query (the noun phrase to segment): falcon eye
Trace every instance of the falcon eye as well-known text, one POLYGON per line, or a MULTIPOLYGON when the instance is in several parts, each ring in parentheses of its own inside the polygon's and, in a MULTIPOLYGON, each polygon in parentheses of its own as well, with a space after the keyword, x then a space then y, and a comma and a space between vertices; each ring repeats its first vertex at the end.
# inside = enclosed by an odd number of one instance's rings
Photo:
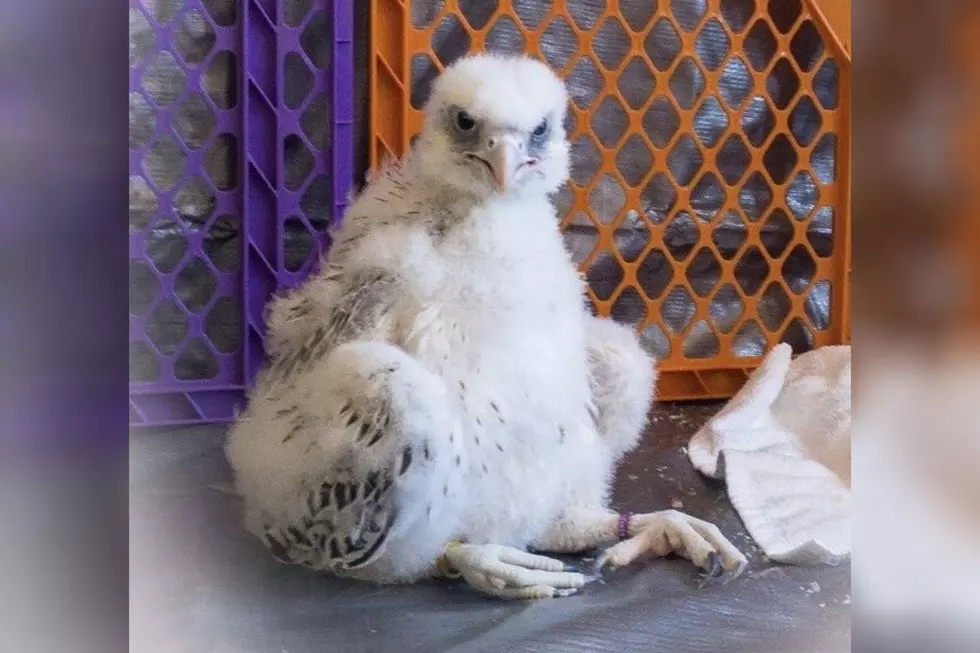
POLYGON ((476 125, 476 121, 465 111, 459 111, 456 116, 456 124, 459 129, 465 132, 471 131, 476 125))
POLYGON ((532 134, 536 137, 541 137, 545 135, 548 129, 548 123, 546 118, 533 130, 532 134))

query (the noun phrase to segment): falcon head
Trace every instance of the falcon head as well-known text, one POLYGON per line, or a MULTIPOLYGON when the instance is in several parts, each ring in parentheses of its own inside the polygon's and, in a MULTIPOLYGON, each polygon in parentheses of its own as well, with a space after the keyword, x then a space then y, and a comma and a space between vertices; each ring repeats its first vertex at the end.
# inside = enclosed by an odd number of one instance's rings
POLYGON ((436 79, 425 109, 425 123, 414 152, 425 172, 463 192, 485 198, 495 195, 523 196, 554 193, 566 180, 569 173, 569 148, 564 128, 567 105, 567 93, 563 82, 544 64, 530 57, 481 54, 462 58, 449 67, 436 79))

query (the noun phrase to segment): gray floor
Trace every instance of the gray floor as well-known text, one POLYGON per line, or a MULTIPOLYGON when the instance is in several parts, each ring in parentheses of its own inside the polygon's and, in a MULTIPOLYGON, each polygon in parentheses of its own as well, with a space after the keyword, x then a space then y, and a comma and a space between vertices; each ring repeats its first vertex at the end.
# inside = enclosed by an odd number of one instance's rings
POLYGON ((620 470, 616 491, 616 507, 640 511, 676 507, 716 522, 753 561, 744 576, 726 586, 696 589, 697 573, 687 561, 663 558, 607 574, 574 597, 551 601, 506 604, 477 595, 460 583, 434 582, 409 587, 379 588, 279 564, 239 525, 239 500, 229 492, 230 471, 222 455, 223 430, 215 427, 134 432, 131 447, 131 635, 133 651, 299 653, 415 651, 424 652, 664 652, 826 653, 850 650, 850 568, 800 568, 771 565, 752 544, 719 484, 700 478, 683 455, 682 446, 717 406, 688 404, 659 406, 644 442, 620 470))

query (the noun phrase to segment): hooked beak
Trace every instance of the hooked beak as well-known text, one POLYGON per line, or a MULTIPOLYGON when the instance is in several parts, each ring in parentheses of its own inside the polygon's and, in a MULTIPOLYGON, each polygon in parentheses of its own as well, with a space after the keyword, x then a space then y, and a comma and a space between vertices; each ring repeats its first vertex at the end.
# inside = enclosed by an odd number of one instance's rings
POLYGON ((500 192, 506 191, 511 186, 518 171, 526 165, 534 164, 534 160, 528 158, 522 154, 517 144, 511 137, 503 136, 494 145, 487 150, 484 156, 480 156, 473 154, 468 155, 485 164, 493 177, 496 190, 500 192))

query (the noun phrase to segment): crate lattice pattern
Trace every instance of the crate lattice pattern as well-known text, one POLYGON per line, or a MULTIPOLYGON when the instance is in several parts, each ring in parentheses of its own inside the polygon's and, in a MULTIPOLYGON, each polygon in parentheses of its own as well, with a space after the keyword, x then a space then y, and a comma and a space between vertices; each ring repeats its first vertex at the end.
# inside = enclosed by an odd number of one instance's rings
POLYGON ((571 183, 556 197, 566 241, 589 283, 589 297, 596 313, 633 325, 648 349, 659 357, 662 374, 657 393, 666 400, 731 396, 771 345, 788 341, 797 352, 848 340, 849 274, 847 152, 849 61, 809 3, 798 0, 588 0, 557 2, 522 0, 373 0, 371 164, 404 152, 422 124, 421 109, 437 72, 469 50, 526 52, 545 60, 567 80, 572 100, 567 128, 574 153, 571 183), (392 36, 404 31, 406 42, 392 36))
POLYGON ((263 307, 273 291, 297 284, 310 272, 329 243, 325 230, 342 211, 350 181, 352 115, 342 98, 350 98, 352 4, 347 0, 130 0, 130 421, 132 425, 184 424, 230 419, 263 358, 263 307))

